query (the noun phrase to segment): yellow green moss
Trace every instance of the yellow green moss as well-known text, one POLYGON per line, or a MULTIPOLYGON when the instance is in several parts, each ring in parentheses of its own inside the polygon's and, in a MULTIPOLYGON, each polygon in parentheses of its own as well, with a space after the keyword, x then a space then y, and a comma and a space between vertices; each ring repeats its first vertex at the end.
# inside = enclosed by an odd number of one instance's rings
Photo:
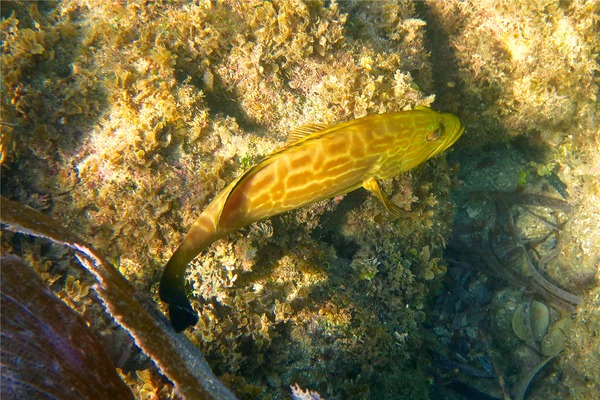
MULTIPOLYGON (((107 254, 142 292, 154 294, 163 264, 207 202, 240 172, 284 143, 289 130, 306 122, 327 123, 433 103, 433 93, 455 93, 438 103, 467 120, 464 146, 497 145, 523 136, 546 150, 536 161, 540 174, 559 173, 580 208, 564 231, 574 240, 565 245, 557 264, 549 264, 548 273, 554 280, 575 286, 597 268, 598 215, 597 95, 597 6, 592 2, 427 2, 417 14, 414 2, 254 1, 147 2, 138 3, 72 0, 47 4, 14 3, 2 9, 2 192, 47 211, 107 254), (444 62, 431 62, 428 54, 454 53, 455 71, 444 62), (445 44, 426 44, 427 29, 444 31, 445 44), (564 267, 581 264, 580 271, 564 267)), ((455 183, 454 169, 441 158, 382 185, 406 215, 394 222, 374 198, 359 193, 333 199, 247 227, 214 245, 196 261, 189 278, 201 321, 188 335, 203 349, 216 371, 245 398, 283 398, 292 382, 317 390, 325 397, 361 398, 428 397, 429 381, 417 365, 430 292, 437 288, 446 268, 442 256, 454 210, 447 195, 455 183)), ((36 246, 28 251, 46 280, 70 297, 81 298, 87 289, 84 278, 77 276, 56 280, 65 267, 45 265, 36 246)), ((142 372, 127 378, 139 382, 138 395, 157 391, 162 382, 142 372)), ((574 370, 581 370, 580 356, 573 356, 574 370)))

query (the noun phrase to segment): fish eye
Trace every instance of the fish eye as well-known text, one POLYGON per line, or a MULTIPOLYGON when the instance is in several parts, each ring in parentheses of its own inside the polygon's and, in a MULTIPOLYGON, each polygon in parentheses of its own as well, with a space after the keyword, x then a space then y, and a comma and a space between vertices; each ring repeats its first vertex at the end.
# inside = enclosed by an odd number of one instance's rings
POLYGON ((441 133, 441 128, 439 127, 435 129, 427 134, 426 139, 428 141, 434 141, 438 139, 440 137, 441 133))

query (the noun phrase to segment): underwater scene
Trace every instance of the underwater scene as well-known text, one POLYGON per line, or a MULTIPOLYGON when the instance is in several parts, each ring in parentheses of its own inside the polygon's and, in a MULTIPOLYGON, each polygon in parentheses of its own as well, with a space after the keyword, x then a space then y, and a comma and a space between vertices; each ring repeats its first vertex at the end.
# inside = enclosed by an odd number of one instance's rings
POLYGON ((504 400, 597 399, 600 389, 600 3, 596 0, 451 0, 397 1, 256 0, 136 1, 61 0, 0 2, 2 59, 0 124, 1 222, 1 399, 375 399, 499 399, 504 400))

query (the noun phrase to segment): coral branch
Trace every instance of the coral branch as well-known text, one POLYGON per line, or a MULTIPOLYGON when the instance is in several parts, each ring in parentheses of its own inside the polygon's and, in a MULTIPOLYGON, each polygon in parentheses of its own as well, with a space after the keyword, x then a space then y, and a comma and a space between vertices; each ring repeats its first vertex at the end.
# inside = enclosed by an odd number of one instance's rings
POLYGON ((150 357, 167 377, 172 380, 179 394, 188 399, 208 398, 213 399, 235 399, 234 395, 216 378, 203 356, 198 350, 186 337, 176 334, 170 327, 165 317, 146 299, 140 296, 129 282, 110 264, 106 261, 81 239, 67 231, 52 219, 36 211, 1 197, 1 220, 10 230, 48 239, 67 246, 77 251, 77 257, 85 268, 94 275, 98 282, 95 287, 107 310, 133 337, 137 345, 150 357))

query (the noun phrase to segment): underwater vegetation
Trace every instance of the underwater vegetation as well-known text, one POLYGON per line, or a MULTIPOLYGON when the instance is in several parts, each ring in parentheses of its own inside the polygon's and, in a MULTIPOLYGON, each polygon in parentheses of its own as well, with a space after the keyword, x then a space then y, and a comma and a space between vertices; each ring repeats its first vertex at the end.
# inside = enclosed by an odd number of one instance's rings
MULTIPOLYGON (((545 264, 555 258, 560 245, 559 234, 570 208, 566 202, 556 198, 518 192, 490 192, 483 193, 472 192, 470 214, 465 215, 464 225, 457 224, 447 255, 451 262, 449 273, 456 289, 451 295, 457 297, 454 310, 447 310, 448 315, 455 315, 444 329, 439 325, 434 328, 436 334, 446 336, 453 332, 452 344, 448 347, 456 351, 452 357, 439 356, 440 370, 457 368, 460 373, 454 378, 446 370, 444 379, 452 383, 461 382, 460 376, 497 379, 477 382, 480 390, 491 395, 498 390, 505 397, 523 399, 531 381, 543 366, 564 349, 571 330, 575 308, 581 301, 579 297, 557 286, 545 278, 539 271, 545 269, 545 264)), ((439 312, 440 320, 444 320, 444 312, 439 312)))
POLYGON ((566 269, 565 261, 558 258, 570 239, 564 235, 575 211, 556 176, 536 174, 536 165, 529 164, 524 154, 511 147, 496 150, 498 157, 490 164, 487 154, 473 155, 463 164, 459 177, 464 180, 464 191, 454 192, 458 203, 463 205, 457 212, 452 236, 445 254, 449 263, 447 277, 450 281, 447 291, 439 296, 436 302, 439 306, 432 321, 432 329, 437 339, 445 343, 434 356, 440 382, 457 393, 502 398, 520 399, 553 394, 568 398, 589 398, 584 393, 592 388, 598 370, 589 360, 580 365, 577 388, 556 384, 564 367, 560 365, 579 333, 573 328, 581 321, 578 313, 584 308, 581 287, 594 288, 594 268, 576 268, 571 276, 549 274, 555 268, 566 269), (504 178, 493 182, 478 179, 486 173, 504 178), (524 173, 527 177, 527 183, 520 179, 524 173), (574 285, 572 279, 584 279, 574 285), (589 278, 580 278, 585 273, 589 278))
MULTIPOLYGON (((451 151, 380 185, 402 212, 399 218, 391 217, 376 198, 358 190, 247 226, 214 243, 187 268, 187 291, 200 322, 183 335, 202 353, 217 377, 241 399, 283 399, 309 392, 331 399, 465 398, 471 390, 499 398, 550 398, 550 393, 573 399, 595 398, 600 380, 600 252, 600 146, 598 97, 599 5, 597 1, 291 1, 103 2, 92 0, 69 0, 49 2, 1 2, 2 85, 0 107, 2 195, 54 218, 63 228, 86 239, 127 279, 132 288, 166 312, 158 297, 159 275, 172 252, 204 207, 244 170, 284 145, 294 128, 307 124, 331 125, 374 114, 409 110, 421 105, 458 115, 467 127, 464 135, 451 151), (553 338, 561 351, 542 349, 553 338)), ((49 289, 83 317, 106 342, 107 351, 136 398, 177 398, 173 385, 107 312, 93 287, 98 283, 61 247, 3 230, 0 245, 3 254, 16 254, 37 272, 49 289)))

